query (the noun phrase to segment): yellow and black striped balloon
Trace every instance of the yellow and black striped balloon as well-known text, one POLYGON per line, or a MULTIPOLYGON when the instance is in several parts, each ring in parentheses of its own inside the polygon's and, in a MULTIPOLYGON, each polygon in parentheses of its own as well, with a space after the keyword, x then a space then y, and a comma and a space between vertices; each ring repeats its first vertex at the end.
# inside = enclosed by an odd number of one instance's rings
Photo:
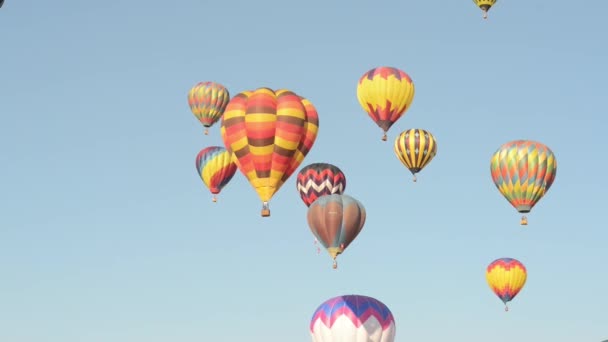
POLYGON ((413 175, 414 183, 416 180, 416 173, 420 172, 425 166, 429 164, 436 154, 437 148, 434 136, 428 131, 421 129, 410 129, 402 132, 396 139, 394 145, 394 151, 398 158, 410 171, 413 175))

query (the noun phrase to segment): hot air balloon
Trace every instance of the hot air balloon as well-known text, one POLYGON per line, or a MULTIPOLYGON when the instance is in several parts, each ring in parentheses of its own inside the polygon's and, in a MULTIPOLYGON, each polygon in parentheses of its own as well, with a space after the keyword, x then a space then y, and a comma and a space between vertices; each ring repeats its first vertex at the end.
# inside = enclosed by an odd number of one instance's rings
POLYGON ((308 165, 301 169, 297 176, 296 183, 297 190, 306 206, 309 206, 318 198, 325 195, 338 194, 342 194, 346 187, 346 179, 344 174, 337 166, 326 163, 314 163, 308 165))
POLYGON ((487 19, 487 13, 490 9, 496 2, 496 0, 473 0, 473 1, 483 12, 483 18, 486 19, 487 19))
POLYGON ((505 311, 508 311, 507 303, 511 301, 521 290, 526 283, 527 275, 527 271, 524 265, 518 260, 510 258, 501 258, 494 261, 487 267, 486 274, 486 279, 493 292, 502 300, 505 305, 505 311))
POLYGON ((404 72, 396 68, 390 67, 379 67, 370 70, 360 78, 357 89, 357 95, 359 103, 377 125, 383 130, 384 134, 382 138, 383 142, 387 140, 387 132, 394 123, 406 112, 414 98, 415 90, 414 85, 410 77, 404 72))
POLYGON ((274 91, 268 88, 259 88, 254 91, 246 91, 238 94, 230 101, 222 118, 221 131, 225 146, 234 153, 237 166, 254 188, 263 204, 261 213, 262 217, 270 216, 269 201, 301 163, 313 145, 317 135, 318 127, 318 118, 317 113, 312 103, 291 91, 283 89, 274 91))
POLYGON ((434 136, 428 131, 421 129, 410 129, 402 132, 396 139, 394 145, 394 151, 400 161, 409 169, 413 176, 413 181, 416 182, 416 173, 420 172, 425 166, 429 164, 436 154, 437 148, 436 142, 434 136))
POLYGON ((4 3, 4 0, 0 0, 0 9, 3 5, 4 3))
POLYGON ((323 245, 333 259, 333 269, 337 268, 337 256, 343 252, 357 236, 364 226, 366 218, 366 212, 364 207, 359 201, 348 195, 343 195, 334 194, 320 197, 310 205, 307 214, 308 225, 318 241, 323 245))
MULTIPOLYGON (((496 186, 500 192, 519 213, 529 213, 531 210, 546 193, 554 182, 557 166, 556 159, 552 151, 542 143, 528 140, 515 140, 502 145, 491 158, 491 176, 496 186)), ((521 219, 521 225, 527 225, 527 219, 525 215, 521 219)))
POLYGON ((199 176, 214 196, 212 197, 213 203, 217 201, 216 197, 232 178, 237 170, 237 166, 232 159, 232 154, 223 147, 216 146, 212 146, 203 149, 199 152, 196 158, 196 166, 199 176))
POLYGON ((320 305, 313 314, 310 325, 312 342, 394 342, 396 332, 395 319, 387 306, 375 298, 359 295, 344 295, 329 299, 320 305))
POLYGON ((229 91, 221 84, 213 82, 200 82, 191 89, 188 94, 188 102, 192 112, 205 128, 204 134, 208 135, 208 129, 221 118, 230 99, 229 91))

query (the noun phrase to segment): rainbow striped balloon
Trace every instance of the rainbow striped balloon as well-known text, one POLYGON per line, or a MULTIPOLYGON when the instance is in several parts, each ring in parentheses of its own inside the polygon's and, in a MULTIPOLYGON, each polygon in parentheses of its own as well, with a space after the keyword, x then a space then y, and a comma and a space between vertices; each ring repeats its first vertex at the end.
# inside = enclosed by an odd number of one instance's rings
POLYGON ((313 342, 394 342, 396 329, 394 317, 388 307, 375 298, 359 295, 344 295, 329 299, 320 305, 313 314, 310 325, 311 338, 313 342))
MULTIPOLYGON (((500 192, 519 213, 528 213, 546 193, 553 183, 556 175, 557 165, 556 159, 552 151, 542 143, 528 140, 515 140, 502 145, 491 158, 490 172, 493 181, 500 192)), ((523 215, 521 222, 522 226, 527 224, 527 220, 523 215)))
POLYGON ((428 165, 435 156, 437 151, 437 145, 434 136, 428 131, 421 129, 410 129, 402 132, 396 139, 394 145, 394 151, 398 158, 410 171, 412 173, 414 182, 416 182, 416 173, 420 172, 426 165, 428 165))
POLYGON ((312 147, 316 139, 318 128, 318 115, 312 103, 291 91, 283 89, 275 91, 268 88, 259 88, 254 91, 247 91, 239 93, 230 101, 222 118, 221 133, 226 148, 233 151, 238 168, 245 176, 256 191, 263 204, 262 213, 263 218, 270 215, 268 203, 273 196, 298 167, 312 147))
POLYGON ((205 135, 208 135, 208 128, 218 121, 223 114, 230 98, 229 91, 221 84, 213 82, 201 82, 192 87, 188 94, 188 102, 192 112, 197 119, 202 123, 205 128, 205 135))
POLYGON ((359 80, 357 90, 357 97, 361 106, 368 114, 375 123, 383 130, 384 134, 382 138, 383 142, 387 140, 387 132, 390 128, 409 108, 413 100, 415 92, 415 88, 411 78, 406 73, 399 69, 392 67, 383 66, 372 69, 364 74, 359 80))
MULTIPOLYGON (((236 172, 237 168, 236 164, 232 161, 232 154, 222 147, 216 146, 211 146, 201 150, 197 155, 195 164, 200 177, 213 195, 219 194, 224 187, 228 184, 236 172)), ((213 202, 217 201, 216 196, 213 196, 213 202)))
POLYGON ((486 279, 493 292, 502 300, 505 305, 505 311, 508 311, 507 303, 511 301, 521 290, 525 284, 527 279, 527 271, 524 265, 518 260, 511 258, 501 258, 492 262, 486 269, 486 279))

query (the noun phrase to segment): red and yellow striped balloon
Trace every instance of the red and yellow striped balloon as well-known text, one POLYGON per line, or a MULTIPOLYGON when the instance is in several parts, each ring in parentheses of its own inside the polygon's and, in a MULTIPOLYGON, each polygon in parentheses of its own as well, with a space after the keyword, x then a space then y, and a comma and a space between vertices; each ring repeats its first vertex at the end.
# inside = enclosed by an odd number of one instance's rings
POLYGON ((493 292, 502 300, 505 305, 505 311, 508 311, 507 303, 511 301, 521 290, 525 284, 527 279, 527 271, 524 265, 518 260, 511 258, 501 258, 492 262, 486 269, 486 279, 493 292))
POLYGON ((225 146, 234 153, 237 166, 257 192, 260 199, 263 203, 262 217, 270 216, 268 202, 297 168, 304 159, 316 140, 318 128, 318 118, 317 113, 312 103, 291 91, 284 89, 274 91, 268 88, 259 88, 254 91, 245 91, 236 95, 229 103, 222 118, 221 133, 225 146))
POLYGON ((384 134, 382 138, 383 142, 387 140, 387 132, 390 128, 409 108, 413 100, 415 92, 415 88, 410 76, 401 70, 396 68, 385 66, 372 69, 364 74, 359 80, 357 90, 357 97, 361 106, 378 126, 383 130, 384 134))
POLYGON ((396 139, 394 145, 394 151, 398 158, 410 171, 413 175, 414 182, 416 182, 416 173, 420 172, 425 166, 429 164, 436 154, 437 150, 437 146, 434 136, 428 131, 421 129, 410 129, 402 132, 396 139))

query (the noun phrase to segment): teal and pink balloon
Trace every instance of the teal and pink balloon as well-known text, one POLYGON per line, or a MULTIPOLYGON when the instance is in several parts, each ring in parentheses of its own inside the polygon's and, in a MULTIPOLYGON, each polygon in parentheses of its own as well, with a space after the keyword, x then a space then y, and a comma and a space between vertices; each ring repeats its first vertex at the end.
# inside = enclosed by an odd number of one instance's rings
POLYGON ((307 214, 308 225, 318 241, 323 245, 334 261, 333 268, 337 268, 337 263, 336 259, 338 255, 343 253, 346 248, 351 244, 361 231, 365 223, 366 217, 366 212, 364 206, 357 200, 350 196, 342 194, 333 194, 320 197, 309 206, 307 214))
POLYGON ((315 311, 312 317, 309 328, 313 342, 395 342, 396 327, 394 317, 387 306, 375 298, 359 295, 344 295, 329 299, 320 305, 315 311))

